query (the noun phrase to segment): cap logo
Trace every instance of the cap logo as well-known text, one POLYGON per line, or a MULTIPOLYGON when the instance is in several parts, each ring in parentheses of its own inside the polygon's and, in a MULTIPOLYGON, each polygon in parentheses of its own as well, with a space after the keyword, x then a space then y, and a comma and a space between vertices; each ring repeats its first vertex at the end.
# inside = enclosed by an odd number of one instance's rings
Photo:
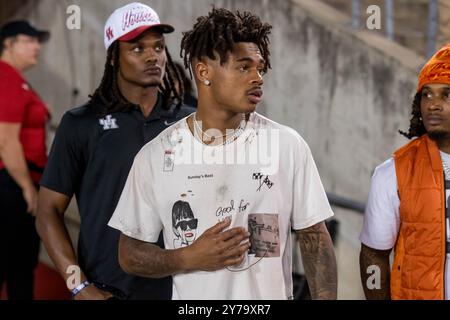
POLYGON ((141 33, 150 28, 157 26, 159 26, 158 32, 163 33, 170 33, 174 31, 173 27, 167 24, 161 24, 158 14, 150 7, 144 4, 138 2, 134 2, 122 7, 116 9, 106 21, 103 33, 103 37, 105 48, 108 49, 116 40, 121 41, 126 41, 136 39, 141 33))
POLYGON ((123 16, 122 30, 124 31, 136 24, 143 22, 146 22, 159 23, 159 20, 157 16, 156 16, 151 12, 146 10, 142 11, 135 12, 134 13, 132 9, 128 11, 127 11, 123 16))
POLYGON ((109 27, 106 32, 106 36, 107 36, 109 42, 113 37, 114 37, 112 28, 110 27, 109 27))

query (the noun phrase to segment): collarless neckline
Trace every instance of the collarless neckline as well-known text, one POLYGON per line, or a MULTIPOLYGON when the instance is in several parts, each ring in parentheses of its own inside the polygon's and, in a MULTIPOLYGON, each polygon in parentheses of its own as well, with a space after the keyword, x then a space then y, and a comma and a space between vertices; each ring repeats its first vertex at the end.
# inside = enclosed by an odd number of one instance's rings
POLYGON ((194 144, 196 144, 206 148, 215 149, 225 149, 233 147, 236 145, 240 145, 243 140, 245 141, 246 137, 248 137, 253 130, 253 127, 252 116, 249 117, 249 119, 246 124, 245 128, 241 133, 235 140, 231 142, 226 144, 214 145, 209 145, 204 143, 198 139, 190 129, 187 121, 191 117, 193 117, 193 115, 186 117, 183 122, 183 125, 187 131, 188 134, 191 139, 194 140, 194 144))

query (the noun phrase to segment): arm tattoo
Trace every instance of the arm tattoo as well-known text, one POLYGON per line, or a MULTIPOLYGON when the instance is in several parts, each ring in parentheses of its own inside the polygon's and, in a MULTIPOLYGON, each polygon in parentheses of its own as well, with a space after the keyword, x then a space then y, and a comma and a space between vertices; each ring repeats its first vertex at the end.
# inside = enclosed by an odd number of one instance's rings
POLYGON ((126 264, 124 267, 122 262, 121 265, 127 273, 150 278, 162 278, 180 272, 179 267, 180 263, 174 250, 166 250, 162 249, 156 245, 137 240, 121 234, 120 247, 120 252, 126 252, 126 264))
POLYGON ((370 248, 363 244, 361 245, 360 260, 360 272, 362 284, 366 299, 370 300, 374 299, 379 300, 390 300, 390 269, 389 256, 392 249, 388 250, 378 250, 370 248))
POLYGON ((298 239, 305 273, 310 290, 312 299, 337 299, 337 268, 333 245, 331 239, 323 221, 311 227, 297 231, 298 239))

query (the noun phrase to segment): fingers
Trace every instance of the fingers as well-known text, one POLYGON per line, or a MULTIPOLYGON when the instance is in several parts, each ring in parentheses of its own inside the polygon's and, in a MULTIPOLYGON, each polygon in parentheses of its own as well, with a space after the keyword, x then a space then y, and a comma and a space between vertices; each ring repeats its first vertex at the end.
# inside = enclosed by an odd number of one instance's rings
POLYGON ((27 212, 33 216, 35 216, 37 208, 37 200, 36 198, 27 201, 27 212))
POLYGON ((249 242, 245 242, 243 243, 230 249, 226 252, 226 258, 238 257, 242 255, 245 255, 250 247, 250 243, 249 242))
POLYGON ((249 242, 245 242, 222 252, 221 259, 221 267, 225 267, 227 266, 234 265, 241 262, 244 258, 248 251, 250 247, 250 243, 249 242))
POLYGON ((212 267, 205 269, 211 271, 218 270, 235 265, 241 264, 245 258, 250 247, 250 242, 246 242, 227 251, 222 253, 221 257, 217 263, 212 267))
POLYGON ((28 213, 33 215, 36 209, 36 205, 34 201, 32 199, 27 201, 27 213, 28 213))
POLYGON ((238 265, 242 263, 245 258, 245 257, 247 253, 243 253, 243 254, 235 256, 232 256, 228 258, 224 261, 224 266, 227 267, 238 265))
POLYGON ((28 201, 27 202, 27 213, 31 213, 32 211, 32 203, 28 201))
POLYGON ((35 203, 32 208, 31 213, 31 215, 35 217, 37 212, 37 203, 35 203))
POLYGON ((27 212, 30 214, 35 215, 37 208, 37 193, 36 189, 33 188, 35 187, 28 187, 23 189, 23 197, 26 203, 27 207, 27 212))
POLYGON ((227 218, 210 228, 205 231, 205 234, 217 234, 224 230, 225 229, 230 226, 231 222, 231 218, 227 218))
POLYGON ((225 231, 221 236, 222 236, 227 240, 221 240, 225 242, 224 243, 226 249, 229 249, 236 246, 240 244, 244 241, 248 241, 250 235, 248 231, 244 230, 239 230, 240 228, 236 228, 237 230, 235 230, 231 229, 227 231, 234 231, 229 234, 235 233, 231 236, 225 235, 225 231))
POLYGON ((229 229, 223 232, 219 235, 219 240, 222 241, 228 241, 234 239, 241 239, 238 243, 244 239, 248 239, 250 235, 248 231, 241 227, 237 227, 229 229))

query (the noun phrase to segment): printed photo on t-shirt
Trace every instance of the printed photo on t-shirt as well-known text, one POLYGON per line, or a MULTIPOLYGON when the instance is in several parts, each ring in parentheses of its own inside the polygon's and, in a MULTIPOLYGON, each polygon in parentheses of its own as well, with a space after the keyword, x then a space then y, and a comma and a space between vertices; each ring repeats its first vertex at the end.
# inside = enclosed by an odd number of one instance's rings
POLYGON ((248 219, 248 229, 250 233, 250 240, 251 246, 249 250, 249 254, 253 254, 257 257, 280 257, 280 244, 279 231, 278 214, 249 214, 248 219))
POLYGON ((179 248, 184 247, 190 245, 195 241, 196 237, 198 221, 194 216, 194 214, 188 202, 179 200, 180 201, 175 202, 172 208, 172 223, 173 231, 176 236, 173 241, 174 248, 179 248))

